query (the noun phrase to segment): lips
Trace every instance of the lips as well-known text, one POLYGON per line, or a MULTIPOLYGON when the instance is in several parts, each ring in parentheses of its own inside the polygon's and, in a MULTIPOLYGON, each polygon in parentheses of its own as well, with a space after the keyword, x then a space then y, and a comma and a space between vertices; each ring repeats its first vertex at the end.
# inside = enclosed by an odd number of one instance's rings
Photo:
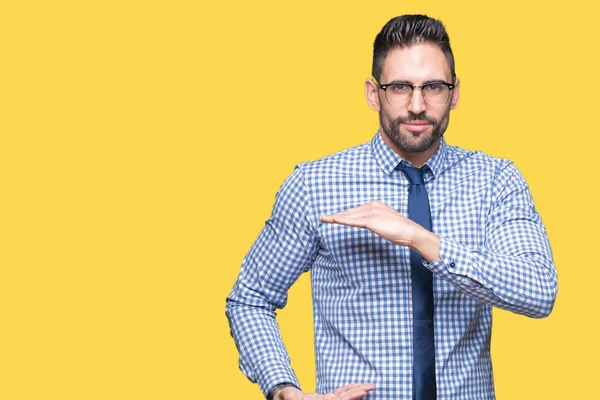
POLYGON ((411 130, 409 131, 421 132, 427 129, 431 124, 425 121, 410 121, 412 122, 402 123, 406 129, 411 130))

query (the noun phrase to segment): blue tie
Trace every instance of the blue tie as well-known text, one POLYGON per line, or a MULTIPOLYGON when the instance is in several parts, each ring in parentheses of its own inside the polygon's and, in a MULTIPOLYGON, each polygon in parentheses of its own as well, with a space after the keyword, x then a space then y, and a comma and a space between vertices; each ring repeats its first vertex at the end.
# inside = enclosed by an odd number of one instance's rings
MULTIPOLYGON (((412 284, 413 318, 413 400, 436 400, 434 326, 433 317, 434 310, 433 289, 433 273, 422 265, 422 256, 411 248, 410 253, 412 284)), ((406 176, 410 183, 408 199, 408 217, 431 232, 431 219, 429 201, 423 177, 423 173, 427 166, 422 167, 421 169, 403 166, 401 170, 406 176)))

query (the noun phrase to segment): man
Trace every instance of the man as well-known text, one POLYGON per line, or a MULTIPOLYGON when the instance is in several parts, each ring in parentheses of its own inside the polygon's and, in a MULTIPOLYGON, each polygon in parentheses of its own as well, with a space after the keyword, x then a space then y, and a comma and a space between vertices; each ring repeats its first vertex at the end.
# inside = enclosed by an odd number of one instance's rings
POLYGON ((258 382, 266 397, 279 400, 308 399, 452 399, 482 400, 495 398, 490 353, 492 306, 535 318, 547 317, 552 310, 557 290, 557 277, 548 240, 524 178, 510 161, 447 145, 443 137, 449 121, 449 112, 458 105, 460 86, 447 33, 440 21, 419 15, 406 15, 390 20, 375 39, 372 76, 364 85, 369 107, 379 112, 380 130, 371 141, 313 162, 300 164, 279 190, 272 215, 245 258, 237 281, 227 301, 227 315, 240 355, 240 367, 250 380, 258 382), (311 270, 317 369, 317 395, 302 393, 276 324, 274 310, 285 306, 288 288, 307 270, 311 270))

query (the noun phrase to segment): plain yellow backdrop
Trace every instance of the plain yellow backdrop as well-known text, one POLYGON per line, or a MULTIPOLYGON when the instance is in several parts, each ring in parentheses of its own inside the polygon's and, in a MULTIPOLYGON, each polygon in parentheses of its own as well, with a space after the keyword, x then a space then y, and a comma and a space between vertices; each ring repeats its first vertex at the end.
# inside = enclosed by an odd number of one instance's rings
MULTIPOLYGON (((260 391, 237 370, 237 354, 224 313, 225 299, 238 273, 240 263, 270 213, 276 191, 296 165, 369 140, 377 131, 377 116, 364 101, 363 82, 370 74, 373 38, 389 18, 406 13, 424 13, 443 20, 450 33, 463 95, 446 134, 448 143, 513 160, 527 178, 551 240, 559 276, 559 295, 552 316, 538 321, 495 309, 492 351, 498 399, 590 399, 596 390, 598 280, 596 187, 598 171, 598 14, 592 2, 459 1, 301 2, 113 1, 0 1, 0 6, 0 362, 0 399, 261 399, 260 391)), ((288 306, 278 316, 296 373, 307 391, 315 387, 309 276, 305 274, 292 289, 288 306)))

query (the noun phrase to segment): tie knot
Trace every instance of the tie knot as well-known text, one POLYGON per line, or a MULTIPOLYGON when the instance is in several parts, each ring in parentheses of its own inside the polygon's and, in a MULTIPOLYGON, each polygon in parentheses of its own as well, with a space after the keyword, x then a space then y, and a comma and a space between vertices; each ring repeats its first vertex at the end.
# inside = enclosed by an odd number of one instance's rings
POLYGON ((428 167, 426 166, 425 166, 421 168, 417 168, 405 166, 400 169, 406 176, 411 184, 422 185, 424 184, 424 170, 428 167))

